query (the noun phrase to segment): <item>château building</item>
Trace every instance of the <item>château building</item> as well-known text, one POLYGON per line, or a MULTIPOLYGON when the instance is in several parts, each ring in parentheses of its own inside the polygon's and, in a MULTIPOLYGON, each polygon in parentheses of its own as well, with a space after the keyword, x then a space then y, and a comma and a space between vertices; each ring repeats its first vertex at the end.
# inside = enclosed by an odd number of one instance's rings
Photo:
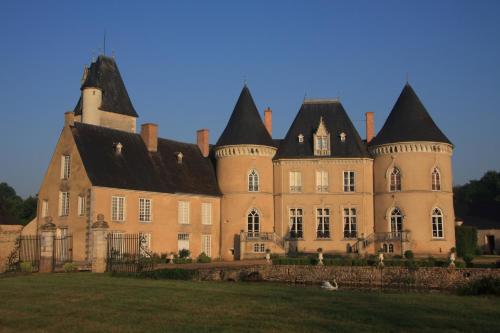
POLYGON ((40 189, 37 222, 38 228, 50 217, 60 235, 73 234, 73 259, 79 263, 91 260, 92 240, 91 227, 99 214, 103 214, 111 232, 118 234, 143 234, 151 251, 157 253, 174 253, 188 248, 194 258, 203 252, 211 257, 226 260, 262 257, 266 250, 280 254, 292 251, 315 252, 320 248, 327 253, 373 253, 380 251, 398 254, 410 249, 417 255, 447 255, 455 244, 452 190, 452 144, 436 125, 410 85, 406 84, 381 130, 375 135, 373 113, 366 113, 366 139, 361 138, 340 101, 335 99, 305 99, 283 140, 272 138, 272 110, 266 109, 262 120, 248 87, 244 86, 223 132, 215 145, 209 145, 209 130, 197 130, 195 144, 158 137, 158 125, 149 123, 136 128, 138 115, 130 99, 114 59, 101 55, 83 72, 81 95, 73 112, 65 112, 65 123, 40 189))

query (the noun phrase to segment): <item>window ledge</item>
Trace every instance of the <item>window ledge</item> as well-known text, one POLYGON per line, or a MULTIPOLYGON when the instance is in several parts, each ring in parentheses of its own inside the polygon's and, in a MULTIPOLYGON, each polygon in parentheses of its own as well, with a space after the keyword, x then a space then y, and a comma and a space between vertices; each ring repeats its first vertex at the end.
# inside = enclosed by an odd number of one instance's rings
POLYGON ((315 241, 330 241, 333 239, 330 237, 328 238, 316 238, 315 241))
POLYGON ((145 224, 149 224, 153 222, 151 221, 139 221, 139 223, 145 224))
POLYGON ((445 238, 431 238, 431 241, 447 241, 447 239, 445 238))

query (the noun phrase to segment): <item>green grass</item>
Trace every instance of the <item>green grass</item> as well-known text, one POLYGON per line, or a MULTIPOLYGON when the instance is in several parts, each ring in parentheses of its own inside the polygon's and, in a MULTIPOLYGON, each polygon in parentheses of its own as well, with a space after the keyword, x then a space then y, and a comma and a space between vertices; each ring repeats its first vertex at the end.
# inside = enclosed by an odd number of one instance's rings
POLYGON ((370 332, 428 332, 432 331, 449 332, 500 332, 500 298, 466 297, 443 294, 406 294, 350 291, 328 292, 315 287, 288 286, 282 284, 174 281, 127 278, 120 278, 88 273, 67 273, 69 274, 34 275, 4 278, 0 279, 0 332, 172 332, 338 332, 347 331, 370 332))

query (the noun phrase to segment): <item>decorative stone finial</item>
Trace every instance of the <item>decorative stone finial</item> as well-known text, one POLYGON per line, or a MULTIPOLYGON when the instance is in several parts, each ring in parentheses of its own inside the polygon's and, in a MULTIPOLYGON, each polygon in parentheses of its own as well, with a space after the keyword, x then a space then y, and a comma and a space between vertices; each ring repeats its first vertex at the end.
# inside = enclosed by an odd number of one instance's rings
POLYGON ((102 214, 98 214, 97 217, 97 221, 93 223, 92 228, 109 228, 109 227, 108 223, 104 220, 104 215, 102 214))

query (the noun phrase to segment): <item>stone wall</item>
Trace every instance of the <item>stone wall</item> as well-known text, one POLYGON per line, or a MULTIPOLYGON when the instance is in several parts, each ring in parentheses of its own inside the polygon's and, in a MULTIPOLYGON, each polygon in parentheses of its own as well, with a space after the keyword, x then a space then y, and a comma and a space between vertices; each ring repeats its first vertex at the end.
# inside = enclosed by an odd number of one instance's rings
POLYGON ((9 256, 14 248, 16 240, 21 233, 22 227, 21 225, 0 225, 0 273, 3 273, 6 269, 7 261, 9 256))
POLYGON ((444 268, 439 267, 410 269, 403 267, 386 267, 382 269, 374 267, 323 266, 262 265, 236 268, 215 268, 199 269, 197 278, 201 280, 248 281, 263 281, 310 284, 318 284, 325 280, 337 282, 340 288, 359 288, 378 289, 382 287, 390 289, 444 290, 453 290, 471 281, 488 276, 500 278, 500 269, 482 269, 474 268, 466 269, 444 268))

